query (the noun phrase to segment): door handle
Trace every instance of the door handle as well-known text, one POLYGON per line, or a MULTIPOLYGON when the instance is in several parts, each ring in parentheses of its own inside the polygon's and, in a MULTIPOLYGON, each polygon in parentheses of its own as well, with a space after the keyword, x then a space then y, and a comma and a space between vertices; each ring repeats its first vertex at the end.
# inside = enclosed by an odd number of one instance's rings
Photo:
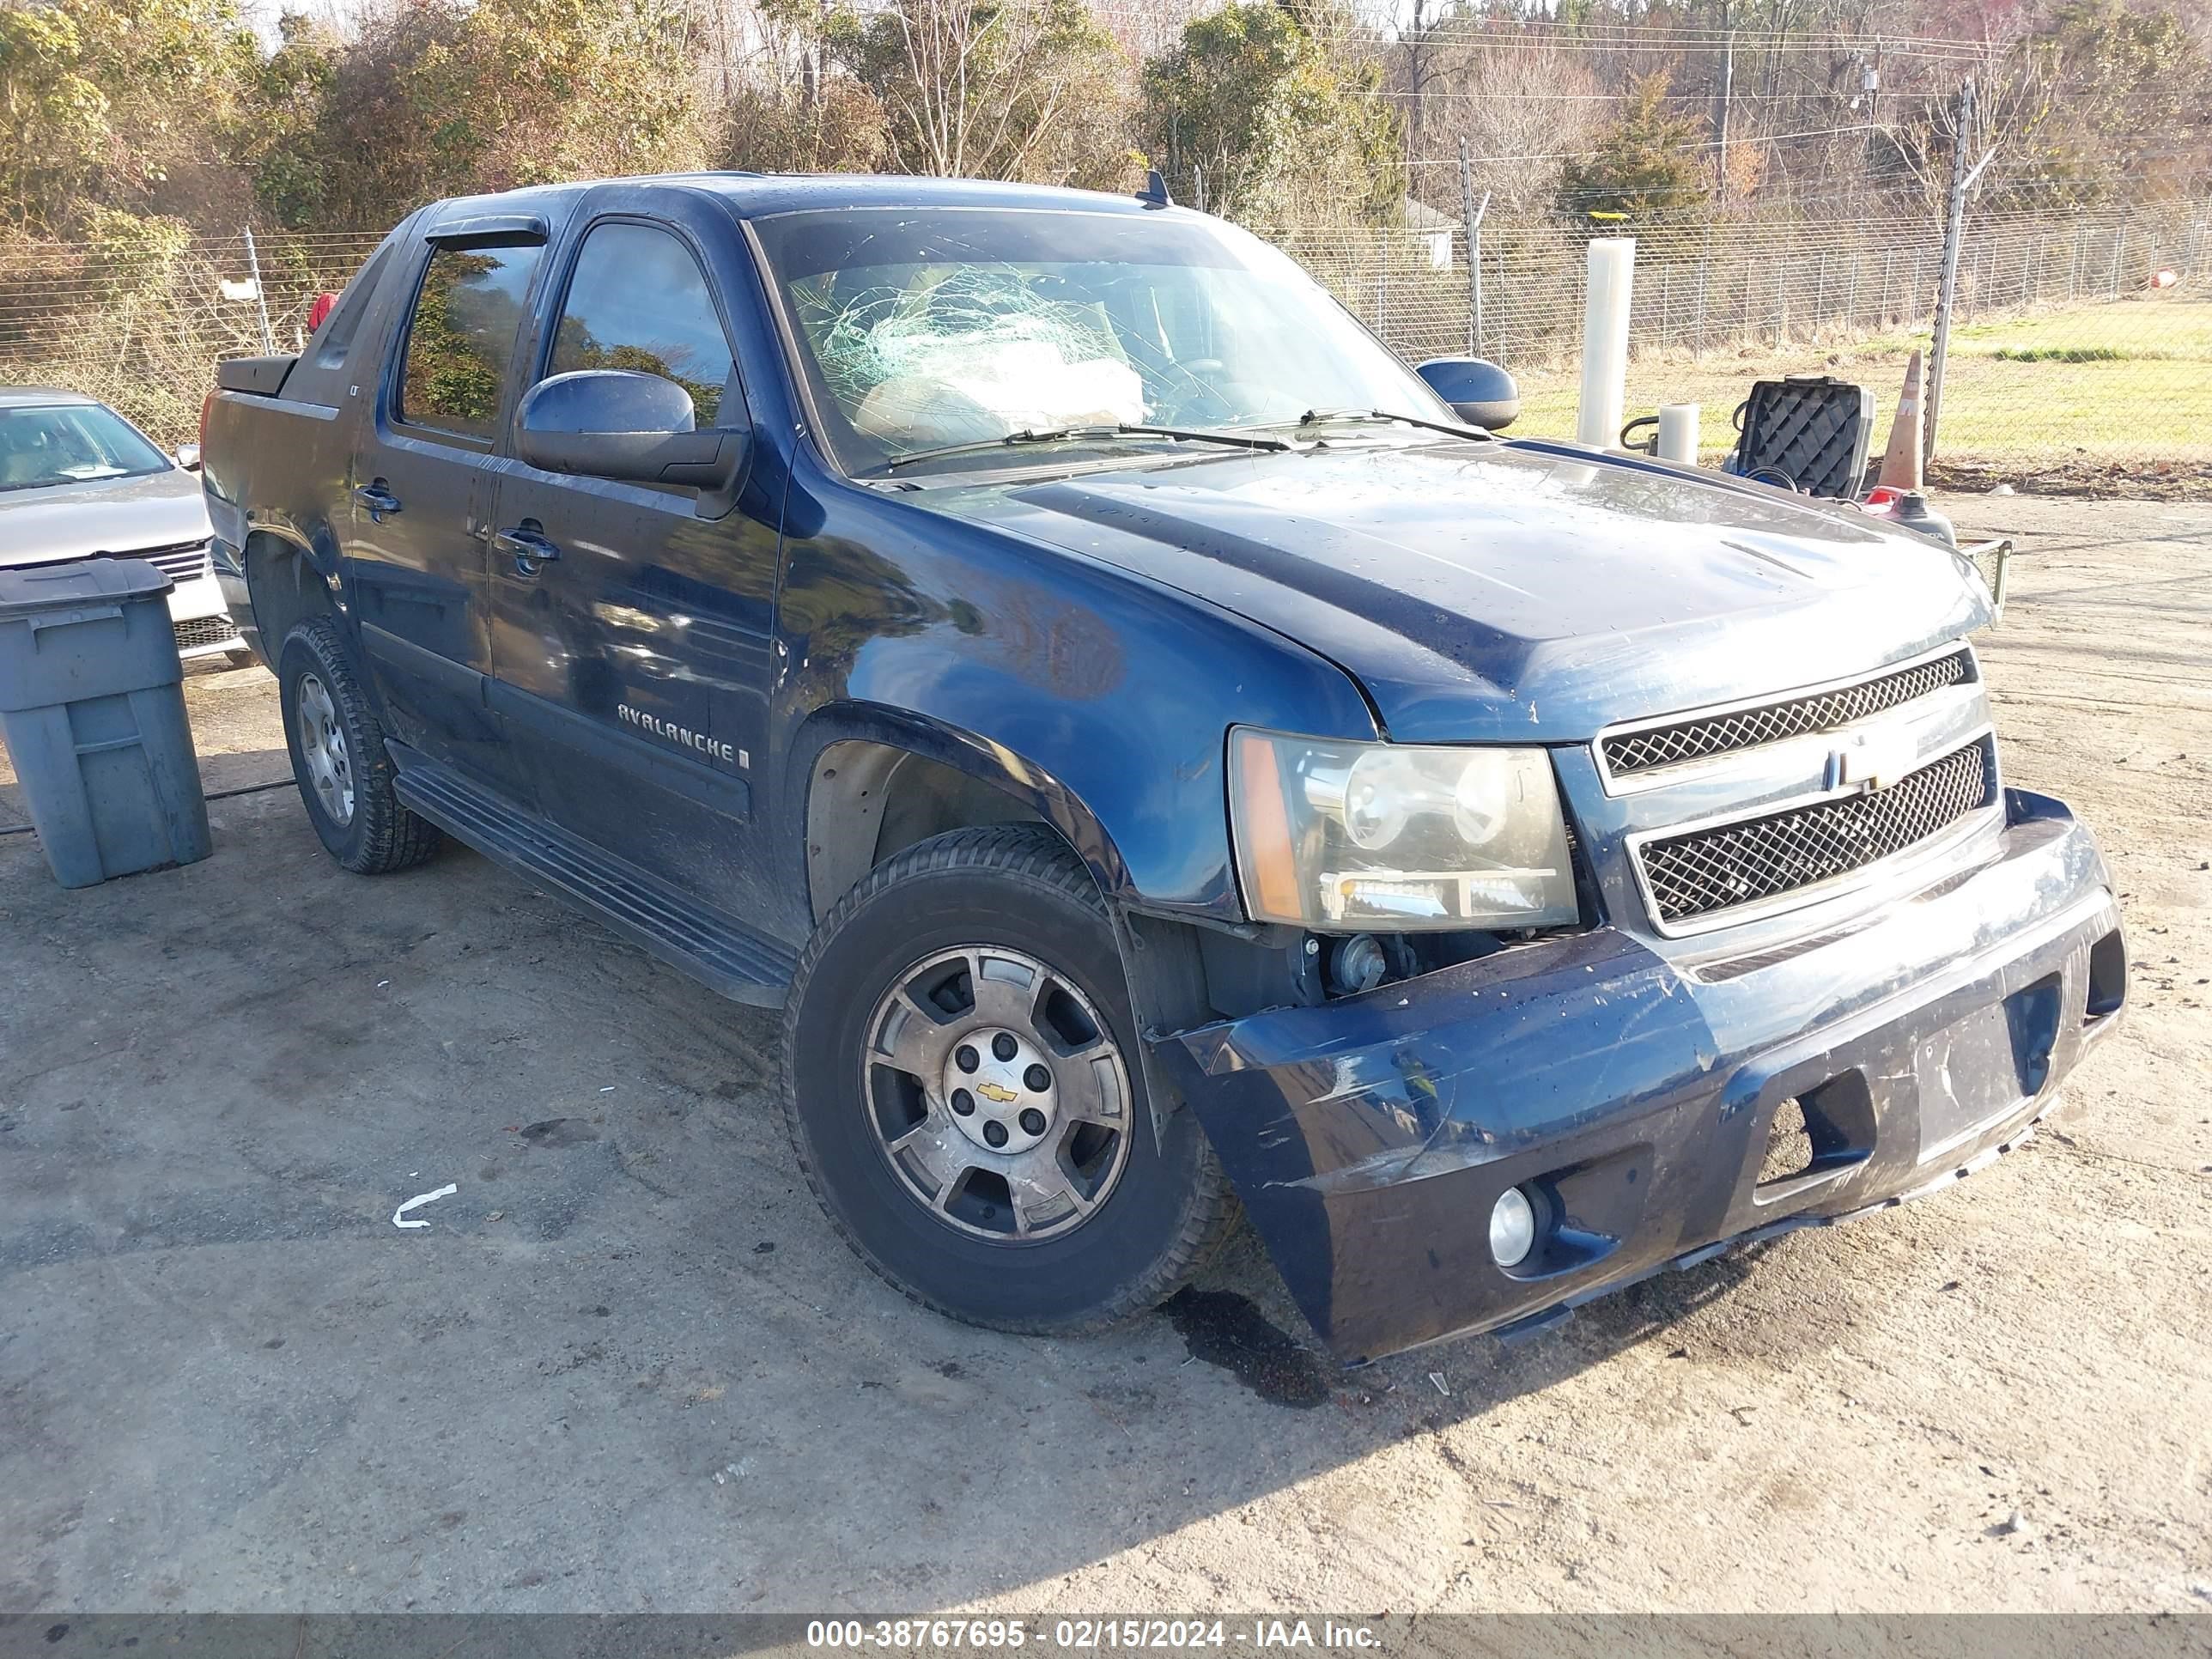
POLYGON ((560 557, 559 545, 546 537, 532 520, 521 526, 499 530, 492 538, 493 550, 513 558, 519 574, 533 576, 542 564, 560 557))
POLYGON ((383 479, 379 478, 368 484, 357 486, 354 492, 356 501, 369 512, 373 521, 380 523, 384 516, 398 514, 403 504, 389 489, 383 479))

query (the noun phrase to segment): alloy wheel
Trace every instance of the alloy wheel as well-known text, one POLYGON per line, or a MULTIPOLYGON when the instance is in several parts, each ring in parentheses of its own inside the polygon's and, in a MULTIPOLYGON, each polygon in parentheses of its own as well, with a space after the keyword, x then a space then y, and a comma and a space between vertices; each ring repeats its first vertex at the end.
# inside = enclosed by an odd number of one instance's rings
POLYGON ((1042 1242, 1081 1227, 1107 1199, 1127 1164, 1132 1097, 1127 1064, 1105 1019, 1078 986, 1037 958, 1004 947, 978 944, 938 951, 906 968, 879 998, 868 1021, 861 1081, 864 1103, 879 1147, 911 1195, 939 1219, 959 1231, 1009 1243, 1042 1242))
POLYGON ((295 699, 301 753, 312 786, 325 812, 333 823, 342 828, 350 823, 355 806, 354 780, 343 728, 328 690, 319 678, 308 672, 300 677, 295 699))

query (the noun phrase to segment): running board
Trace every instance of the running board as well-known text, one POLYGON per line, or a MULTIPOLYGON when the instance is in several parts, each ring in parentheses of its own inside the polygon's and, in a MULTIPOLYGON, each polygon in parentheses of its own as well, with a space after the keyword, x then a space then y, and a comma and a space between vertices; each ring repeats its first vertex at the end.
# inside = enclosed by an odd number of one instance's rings
POLYGON ((733 1000, 763 1006, 781 1006, 795 966, 795 957, 784 948, 564 830, 502 804, 445 764, 429 760, 396 744, 387 744, 402 765, 394 780, 394 790, 406 807, 518 876, 542 883, 594 915, 619 935, 733 1000))

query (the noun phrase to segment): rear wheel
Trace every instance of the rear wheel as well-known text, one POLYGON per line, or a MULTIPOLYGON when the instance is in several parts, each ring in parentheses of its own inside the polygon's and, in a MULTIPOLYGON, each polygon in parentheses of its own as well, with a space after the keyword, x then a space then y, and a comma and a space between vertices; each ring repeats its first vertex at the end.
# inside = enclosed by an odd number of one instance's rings
POLYGON ((787 1111, 799 1156, 826 1212, 861 1258, 900 1290, 953 1318, 1007 1330, 1066 1334, 1097 1329, 1152 1306, 1186 1281, 1230 1213, 1224 1179, 1191 1115, 1176 1112, 1157 1134, 1145 1090, 1119 955, 1096 884, 1061 840, 1040 825, 1007 825, 951 832, 916 845, 875 870, 825 918, 802 959, 787 1012, 787 1111))
POLYGON ((344 867, 362 873, 384 873, 421 863, 441 845, 440 831, 401 805, 392 788, 393 769, 386 751, 382 727, 362 689, 343 639, 329 618, 318 616, 301 621, 286 638, 279 659, 281 707, 292 764, 308 816, 325 848, 344 867))

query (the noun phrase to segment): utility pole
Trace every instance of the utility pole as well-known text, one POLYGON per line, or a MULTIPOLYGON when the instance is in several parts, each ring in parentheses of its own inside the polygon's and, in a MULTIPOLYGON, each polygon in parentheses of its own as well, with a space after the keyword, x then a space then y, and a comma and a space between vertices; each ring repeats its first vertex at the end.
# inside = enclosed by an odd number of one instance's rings
POLYGON ((1462 210, 1468 242, 1470 293, 1468 356, 1480 357, 1483 316, 1483 284, 1480 249, 1480 228, 1491 194, 1486 191, 1479 207, 1474 201, 1471 161, 1468 141, 1462 136, 1459 143, 1462 210))
POLYGON ((1957 278, 1969 193, 1996 151, 1986 149, 1978 161, 1969 165, 1967 155, 1974 139, 1976 86, 1971 76, 1962 84, 1959 96, 1951 180, 1926 396, 1923 451, 1923 468, 1934 459, 1948 356, 1948 348, 1957 292, 1957 278))
POLYGON ((1858 204, 1860 184, 1872 173, 1871 161, 1882 137, 1880 132, 1879 102, 1881 78, 1881 45, 1878 37, 1871 61, 1861 64, 1861 89, 1865 105, 1864 123, 1871 130, 1864 136, 1862 147, 1866 153, 1866 161, 1850 182, 1849 200, 1855 210, 1858 204))
POLYGON ((1411 26, 1404 36, 1411 97, 1404 146, 1409 161, 1420 152, 1425 97, 1429 76, 1427 25, 1425 16, 1426 0, 1413 0, 1411 26))
POLYGON ((1720 88, 1717 200, 1725 205, 1729 195, 1730 129, 1731 125, 1734 43, 1729 6, 1724 2, 1722 7, 1722 24, 1724 33, 1720 88))

